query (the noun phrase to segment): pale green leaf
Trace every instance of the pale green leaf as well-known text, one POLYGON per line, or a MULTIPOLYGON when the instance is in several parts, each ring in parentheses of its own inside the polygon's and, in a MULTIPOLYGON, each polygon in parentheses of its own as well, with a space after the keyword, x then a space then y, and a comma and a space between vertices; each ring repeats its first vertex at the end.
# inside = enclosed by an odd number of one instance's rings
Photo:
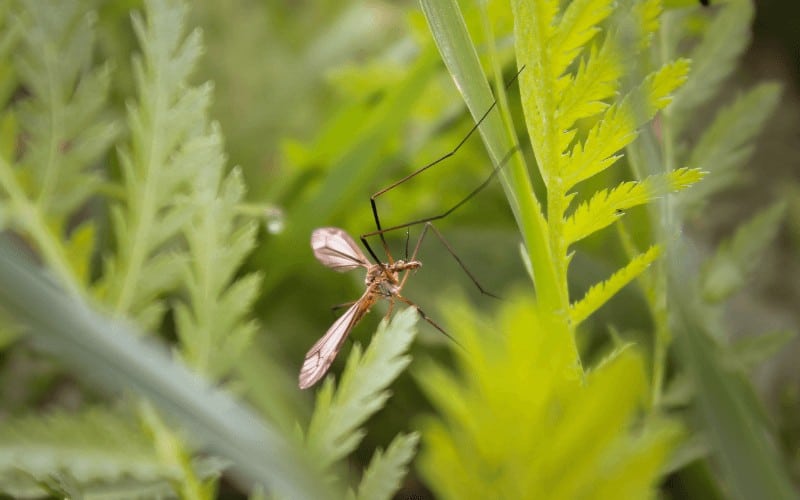
POLYGON ((611 166, 620 157, 615 154, 633 141, 636 137, 638 128, 652 118, 656 112, 666 106, 671 101, 671 93, 685 81, 689 68, 689 61, 679 60, 663 67, 647 77, 641 85, 605 112, 599 123, 590 130, 584 143, 577 143, 570 154, 562 158, 562 168, 566 188, 571 187, 581 181, 589 178, 611 166))
POLYGON ((402 479, 406 474, 408 465, 415 453, 419 437, 417 433, 397 435, 384 453, 379 449, 375 451, 358 487, 357 500, 390 500, 400 487, 402 479))
POLYGON ((694 119, 697 108, 717 94, 723 82, 735 68, 737 59, 743 53, 751 38, 750 29, 754 13, 753 1, 748 0, 730 0, 720 7, 703 37, 689 55, 692 62, 692 72, 687 82, 675 95, 674 101, 670 109, 673 125, 677 130, 681 130, 682 124, 690 122, 694 119))
POLYGON ((657 246, 652 246, 645 252, 635 257, 624 267, 616 272, 608 279, 592 286, 582 299, 572 304, 570 310, 571 321, 576 325, 580 323, 597 310, 617 293, 621 289, 647 269, 661 254, 661 249, 657 246))
POLYGON ((681 196, 681 201, 693 208, 697 208, 712 195, 730 186, 741 176, 741 170, 751 156, 755 146, 754 141, 777 106, 780 98, 780 85, 773 83, 759 85, 738 98, 734 103, 718 112, 712 124, 702 134, 699 141, 692 151, 687 164, 700 168, 710 173, 703 183, 681 196))
POLYGON ((218 380, 226 376, 249 343, 257 327, 256 323, 249 319, 250 309, 259 291, 261 276, 255 273, 236 278, 236 272, 255 245, 256 224, 251 221, 239 220, 237 205, 242 202, 245 190, 240 171, 236 169, 224 177, 224 156, 222 150, 222 140, 218 127, 213 126, 203 142, 205 163, 201 165, 189 192, 185 195, 183 205, 190 217, 181 228, 187 244, 187 259, 180 275, 187 292, 184 306, 177 309, 177 331, 184 359, 198 371, 218 380))
POLYGON ((0 302, 15 318, 28 327, 28 333, 57 358, 85 377, 87 382, 115 393, 130 392, 141 395, 186 430, 186 437, 193 445, 206 447, 210 451, 231 460, 239 475, 268 486, 288 498, 324 499, 336 497, 335 493, 322 488, 323 481, 302 452, 300 445, 227 393, 213 386, 170 356, 166 349, 152 340, 142 338, 143 333, 133 329, 130 322, 121 322, 99 314, 79 299, 54 287, 52 280, 23 259, 20 252, 5 237, 0 239, 0 281, 8 285, 0 288, 0 302))
POLYGON ((760 257, 774 239, 781 224, 786 207, 785 203, 779 202, 763 210, 738 227, 733 237, 719 245, 716 254, 705 264, 701 277, 703 298, 711 302, 720 302, 743 287, 749 274, 756 270, 760 261, 760 257))
POLYGON ((750 335, 736 340, 728 347, 728 351, 732 358, 733 362, 746 371, 751 371, 767 361, 796 338, 796 332, 786 331, 775 331, 754 335, 750 335))
POLYGON ((624 182, 609 190, 603 190, 595 194, 587 201, 578 206, 565 222, 564 229, 564 236, 568 245, 614 223, 622 214, 624 210, 647 203, 658 197, 685 189, 703 178, 704 173, 696 169, 684 168, 660 175, 653 175, 641 181, 624 182))
POLYGON ((134 73, 138 94, 137 101, 129 105, 127 117, 131 132, 130 143, 119 152, 122 176, 123 202, 113 207, 117 254, 107 262, 103 279, 98 285, 101 296, 119 314, 128 314, 153 326, 161 320, 157 315, 163 308, 155 304, 159 297, 177 286, 175 268, 164 267, 165 262, 180 260, 182 252, 175 248, 165 248, 179 237, 181 231, 191 219, 193 212, 185 203, 177 203, 191 188, 194 181, 203 174, 203 166, 213 162, 219 146, 219 138, 212 135, 206 114, 210 99, 210 84, 188 87, 188 78, 201 52, 199 32, 184 34, 186 6, 176 1, 154 0, 146 2, 146 18, 134 14, 133 23, 142 54, 134 60, 134 73))
MULTIPOLYGON (((72 0, 44 9, 35 1, 20 2, 16 22, 20 37, 14 53, 14 71, 28 94, 15 102, 14 119, 18 120, 19 134, 16 138, 10 129, 5 130, 6 151, 0 164, 0 190, 7 205, 8 225, 23 235, 63 285, 76 292, 88 277, 86 271, 92 257, 94 244, 86 239, 68 249, 61 247, 72 217, 96 192, 101 180, 94 167, 106 153, 119 132, 119 125, 105 117, 110 77, 108 67, 93 68, 94 34, 93 14, 84 11, 80 2, 72 0), (22 157, 15 157, 18 149, 22 157)), ((13 42, 4 35, 2 51, 8 50, 13 42)))
POLYGON ((626 498, 645 498, 658 482, 658 472, 667 459, 676 436, 674 424, 638 418, 648 389, 642 357, 632 348, 622 350, 582 378, 576 371, 569 332, 545 312, 539 312, 531 299, 506 301, 497 321, 481 321, 465 306, 449 306, 451 331, 463 346, 454 352, 458 361, 455 374, 431 362, 417 373, 416 378, 437 411, 422 423, 422 448, 418 462, 421 473, 438 498, 618 498, 621 491, 626 498), (622 383, 626 391, 618 390, 622 383))
POLYGON ((382 322, 363 355, 359 347, 354 345, 335 393, 331 379, 327 379, 319 393, 308 431, 308 447, 316 453, 322 464, 329 465, 339 460, 354 450, 363 437, 364 432, 360 427, 369 417, 382 408, 390 394, 387 388, 409 363, 411 359, 406 353, 416 333, 415 323, 418 313, 413 307, 394 315, 392 323, 382 322))
MULTIPOLYGON (((701 322, 705 317, 691 312, 701 300, 688 284, 693 280, 677 268, 675 258, 670 257, 672 270, 669 300, 673 307, 676 344, 685 363, 698 397, 694 398, 697 414, 703 423, 715 463, 718 467, 732 498, 744 500, 754 498, 787 499, 796 498, 796 492, 779 451, 768 437, 771 430, 752 385, 740 370, 732 370, 725 364, 724 353, 708 329, 701 322)), ((677 247, 672 247, 669 255, 686 255, 677 247)))
POLYGON ((35 481, 45 481, 55 470, 67 474, 80 484, 88 484, 100 482, 113 483, 128 479, 133 479, 146 483, 180 478, 180 469, 168 467, 158 459, 148 441, 135 422, 119 413, 95 407, 77 414, 55 413, 44 416, 33 416, 17 418, 4 421, 0 428, 0 489, 13 485, 20 489, 26 485, 21 478, 29 475, 28 488, 35 487, 35 481))
POLYGON ((599 24, 611 14, 613 4, 612 0, 577 0, 569 3, 560 19, 552 39, 548 42, 550 51, 554 54, 553 63, 553 74, 558 77, 562 74, 600 30, 599 24))

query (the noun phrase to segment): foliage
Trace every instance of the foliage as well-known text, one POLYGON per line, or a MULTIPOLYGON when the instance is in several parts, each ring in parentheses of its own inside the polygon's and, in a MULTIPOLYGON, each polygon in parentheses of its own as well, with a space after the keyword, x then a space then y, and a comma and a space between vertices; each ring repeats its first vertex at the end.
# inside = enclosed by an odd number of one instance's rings
POLYGON ((677 430, 674 424, 649 417, 641 421, 639 414, 648 394, 642 356, 631 349, 617 350, 584 377, 574 369, 568 330, 537 311, 533 301, 514 299, 502 308, 496 323, 476 320, 464 306, 454 306, 451 323, 458 326, 458 340, 465 348, 454 350, 459 370, 453 374, 430 362, 418 371, 418 379, 441 416, 425 421, 420 468, 439 498, 491 497, 512 498, 535 498, 540 497, 643 498, 651 495, 661 466, 671 449, 677 430))
MULTIPOLYGON (((335 392, 331 378, 327 379, 317 395, 315 408, 308 428, 307 445, 322 467, 328 468, 354 451, 366 432, 361 426, 367 419, 384 406, 391 393, 386 389, 411 361, 410 357, 404 354, 413 340, 415 333, 414 325, 417 314, 412 308, 396 316, 392 323, 382 322, 363 356, 357 344, 351 352, 341 379, 335 392)), ((364 473, 357 498, 390 498, 399 485, 418 439, 415 434, 397 436, 384 455, 378 450, 364 473)))
MULTIPOLYGON (((421 0, 421 10, 383 3, 337 2, 310 10, 275 2, 247 5, 159 0, 103 2, 8 0, 0 3, 0 192, 0 400, 0 491, 17 496, 214 498, 234 487, 254 498, 382 498, 423 496, 428 488, 441 497, 670 497, 672 486, 697 475, 716 491, 686 486, 696 497, 780 498, 792 495, 769 420, 749 377, 793 341, 793 326, 742 322, 739 329, 765 328, 766 334, 734 336, 735 302, 758 292, 750 283, 765 274, 764 258, 779 249, 781 223, 795 216, 793 201, 778 196, 767 209, 752 209, 712 247, 707 229, 726 215, 715 203, 736 188, 743 193, 775 182, 757 145, 762 130, 774 124, 782 89, 772 81, 741 90, 731 85, 756 12, 752 1, 730 0, 706 9, 689 0, 552 0, 499 3, 421 0), (296 371, 304 351, 332 320, 325 307, 363 289, 363 276, 334 276, 312 262, 307 236, 314 227, 337 224, 356 236, 375 227, 367 197, 451 150, 453 155, 376 200, 385 227, 442 213, 481 185, 480 194, 437 223, 459 261, 427 241, 419 253, 426 266, 408 280, 408 294, 459 343, 433 338, 413 307, 397 312, 364 341, 381 312, 366 316, 313 397, 297 389, 296 371), (457 300, 459 263, 505 300, 457 300), (524 264, 536 295, 508 291, 527 287, 524 264), (476 134, 463 137, 484 114, 476 134), (522 248, 522 264, 508 248, 522 248)), ((411 238, 418 226, 387 234, 390 252, 411 238)))

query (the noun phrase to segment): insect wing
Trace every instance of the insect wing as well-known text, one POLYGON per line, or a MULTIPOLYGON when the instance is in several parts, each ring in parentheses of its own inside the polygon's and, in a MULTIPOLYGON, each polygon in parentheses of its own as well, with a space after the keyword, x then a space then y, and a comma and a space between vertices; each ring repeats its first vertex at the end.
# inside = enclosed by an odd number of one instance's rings
POLYGON ((339 272, 343 272, 360 267, 368 267, 369 263, 366 258, 353 239, 342 229, 330 227, 314 229, 311 236, 311 244, 315 257, 325 266, 339 272))
POLYGON ((299 388, 305 389, 313 385, 325 375, 340 349, 350 331, 364 315, 375 301, 372 291, 370 289, 340 317, 335 321, 325 334, 308 352, 303 363, 299 376, 299 388))

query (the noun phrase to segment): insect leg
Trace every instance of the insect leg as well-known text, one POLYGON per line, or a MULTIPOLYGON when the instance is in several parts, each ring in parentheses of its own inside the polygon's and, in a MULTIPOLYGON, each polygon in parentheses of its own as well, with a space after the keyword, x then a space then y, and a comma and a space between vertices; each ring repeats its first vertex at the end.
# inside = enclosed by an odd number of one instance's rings
MULTIPOLYGON (((497 105, 497 99, 492 104, 477 121, 469 131, 453 149, 434 161, 425 165, 373 194, 370 198, 370 202, 373 215, 376 226, 376 230, 368 235, 379 235, 384 248, 388 248, 385 238, 384 233, 392 228, 384 230, 381 224, 376 203, 377 198, 396 187, 432 167, 455 155, 458 151, 469 139, 480 126, 490 113, 497 105)), ((507 83, 505 88, 507 89, 514 83, 525 68, 524 64, 512 79, 507 83)), ((420 222, 419 221, 405 225, 396 227, 406 227, 420 222)), ((477 191, 483 188, 489 182, 487 180, 477 191)), ((453 210, 467 200, 464 200, 451 210, 453 210)), ((494 170, 490 178, 497 174, 494 170)), ((473 192, 467 199, 474 195, 473 192)), ((505 163, 505 158, 501 163, 505 163)))
POLYGON ((406 304, 415 309, 422 319, 426 321, 448 338, 456 344, 463 348, 463 346, 453 337, 449 334, 439 325, 431 318, 416 304, 410 300, 402 296, 397 295, 396 299, 401 301, 406 304))
MULTIPOLYGON (((486 290, 480 283, 467 267, 449 243, 434 225, 430 222, 425 222, 424 228, 415 246, 414 251, 411 257, 411 260, 415 260, 423 240, 429 229, 432 230, 439 240, 482 294, 492 297, 496 299, 501 299, 498 296, 486 290)), ((404 285, 407 275, 406 273, 401 283, 401 287, 404 285)))
POLYGON ((344 308, 349 307, 355 303, 357 301, 350 301, 345 303, 337 304, 331 307, 331 312, 334 313, 338 310, 344 308))

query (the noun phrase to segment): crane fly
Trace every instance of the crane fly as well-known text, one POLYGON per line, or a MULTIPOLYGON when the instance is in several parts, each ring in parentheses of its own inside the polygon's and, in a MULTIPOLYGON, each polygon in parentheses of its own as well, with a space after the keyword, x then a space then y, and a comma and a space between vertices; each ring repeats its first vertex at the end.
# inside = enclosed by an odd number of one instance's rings
MULTIPOLYGON (((397 300, 416 309, 420 316, 446 336, 453 340, 449 334, 421 310, 416 304, 402 296, 401 292, 410 272, 419 269, 423 264, 415 259, 422 242, 429 229, 433 232, 482 294, 498 298, 481 286, 439 231, 431 223, 444 218, 464 204, 486 187, 492 179, 519 149, 518 144, 511 148, 493 169, 488 178, 459 202, 441 214, 389 227, 382 227, 376 204, 377 198, 432 167, 455 155, 480 126, 497 104, 496 100, 480 118, 461 141, 448 153, 377 192, 370 197, 370 205, 377 230, 361 235, 360 240, 375 263, 371 263, 353 240, 344 230, 333 227, 318 228, 312 232, 311 245, 315 256, 323 265, 341 273, 360 268, 366 269, 365 285, 367 289, 358 300, 350 304, 346 312, 335 321, 324 335, 311 348, 306 355, 299 376, 299 388, 304 389, 312 386, 324 376, 337 355, 349 333, 379 299, 389 300, 388 318, 397 300), (406 260, 393 260, 385 238, 386 233, 420 224, 425 224, 411 257, 406 260), (366 239, 373 236, 379 237, 389 262, 382 263, 366 239)), ((522 66, 505 88, 509 88, 526 66, 522 66)), ((406 240, 406 257, 408 252, 408 240, 406 240)))
POLYGON ((313 345, 306 355, 299 376, 299 388, 305 389, 315 384, 325 375, 351 330, 371 308, 381 298, 389 300, 388 318, 396 301, 400 301, 416 309, 421 317, 446 334, 443 329, 432 320, 415 304, 401 295, 401 291, 411 271, 419 269, 423 264, 415 259, 428 225, 418 240, 411 258, 407 260, 395 260, 387 253, 389 263, 371 263, 353 240, 344 230, 333 227, 318 228, 311 233, 311 244, 315 257, 324 265, 338 272, 345 272, 360 268, 366 269, 365 285, 366 289, 360 298, 349 306, 346 312, 336 320, 319 341, 313 345))

